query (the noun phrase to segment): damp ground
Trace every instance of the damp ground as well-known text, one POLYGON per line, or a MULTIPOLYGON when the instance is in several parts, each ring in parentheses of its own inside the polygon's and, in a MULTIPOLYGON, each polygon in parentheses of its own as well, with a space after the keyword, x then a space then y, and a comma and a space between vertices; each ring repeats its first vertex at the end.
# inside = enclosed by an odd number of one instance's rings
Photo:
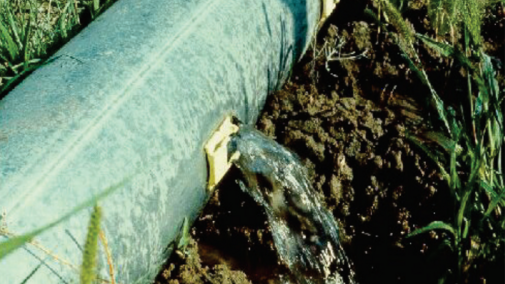
MULTIPOLYGON (((425 107, 417 98, 427 95, 426 90, 415 78, 400 55, 399 49, 389 36, 362 13, 364 7, 360 1, 341 1, 339 8, 319 33, 317 48, 312 47, 301 62, 296 66, 289 82, 279 91, 270 96, 256 126, 262 132, 298 155, 308 170, 310 179, 318 197, 333 214, 338 223, 341 243, 352 262, 359 283, 437 283, 450 256, 436 249, 440 241, 448 237, 445 233, 434 232, 414 238, 405 238, 408 233, 435 220, 448 220, 452 214, 447 210, 448 188, 436 168, 424 154, 410 143, 406 135, 422 132, 427 124, 425 107)), ((191 230, 192 240, 186 254, 182 256, 174 254, 158 277, 156 283, 284 283, 289 275, 287 267, 279 261, 265 213, 249 196, 242 192, 236 181, 242 175, 237 169, 233 169, 215 192, 191 230)), ((483 28, 486 52, 504 62, 505 19, 502 5, 490 10, 483 28)), ((420 55, 436 88, 443 89, 451 88, 448 72, 451 63, 419 45, 420 55)), ((478 259, 472 268, 469 283, 504 283, 503 259, 494 260, 478 259)), ((418 33, 428 33, 429 27, 426 17, 426 7, 423 1, 412 1, 406 14, 418 33)), ((497 74, 502 90, 504 86, 503 68, 497 74)))

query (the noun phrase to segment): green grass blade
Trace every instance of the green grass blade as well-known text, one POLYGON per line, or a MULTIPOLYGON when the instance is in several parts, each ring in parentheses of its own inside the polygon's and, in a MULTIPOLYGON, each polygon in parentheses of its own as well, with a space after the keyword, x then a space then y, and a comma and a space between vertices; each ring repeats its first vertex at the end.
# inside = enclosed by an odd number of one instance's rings
POLYGON ((463 29, 464 33, 463 31, 464 43, 465 51, 470 49, 470 35, 468 29, 466 29, 463 25, 463 29))
POLYGON ((474 116, 479 118, 479 121, 483 121, 486 125, 488 121, 491 123, 490 135, 491 133, 493 137, 493 141, 495 145, 501 145, 503 140, 502 139, 504 130, 503 123, 503 115, 501 111, 501 105, 499 96, 494 94, 496 93, 490 90, 484 79, 478 77, 474 78, 477 83, 479 90, 479 94, 476 100, 474 114, 474 116))
POLYGON ((407 52, 403 51, 402 57, 406 60, 408 66, 423 84, 428 87, 431 95, 431 99, 430 102, 433 108, 439 116, 439 120, 444 124, 447 133, 451 133, 450 129, 449 124, 445 110, 444 104, 431 84, 426 73, 415 64, 409 56, 407 52))
POLYGON ((8 30, 0 20, 0 38, 4 43, 5 41, 7 51, 8 51, 11 58, 11 61, 15 61, 18 56, 19 52, 19 50, 16 44, 10 34, 8 30))
POLYGON ((457 238, 456 232, 452 226, 444 222, 440 221, 434 221, 432 222, 426 226, 415 230, 406 236, 408 238, 433 230, 444 230, 450 233, 454 236, 456 240, 457 238))
POLYGON ((436 143, 442 147, 448 153, 450 153, 455 150, 455 145, 454 141, 442 133, 433 131, 429 131, 427 132, 422 134, 422 136, 436 143))
POLYGON ((71 2, 74 4, 69 6, 70 12, 68 18, 69 18, 69 22, 71 22, 71 25, 79 25, 81 24, 79 15, 78 6, 77 0, 69 0, 69 4, 71 2), (73 14, 73 18, 72 16, 73 14))
POLYGON ((407 63, 409 68, 423 84, 427 86, 429 85, 429 81, 427 79, 418 67, 412 60, 406 52, 403 53, 402 56, 407 63))
POLYGON ((94 205, 99 200, 105 197, 123 186, 133 177, 129 177, 118 183, 108 188, 102 192, 91 198, 79 205, 74 208, 55 221, 33 231, 29 233, 19 236, 12 238, 6 241, 0 243, 0 260, 2 259, 31 240, 38 235, 46 231, 67 220, 75 214, 84 209, 94 205))
POLYGON ((71 3, 71 1, 68 1, 61 12, 61 14, 58 20, 58 25, 63 39, 67 38, 68 34, 67 31, 66 20, 67 12, 71 3))
POLYGON ((99 10, 100 6, 100 0, 94 0, 93 3, 93 8, 95 13, 99 10))
POLYGON ((80 282, 82 284, 92 284, 96 279, 96 267, 98 252, 98 238, 100 230, 100 225, 102 214, 101 208, 95 204, 90 220, 84 249, 82 265, 81 267, 80 282))
POLYGON ((502 133, 494 132, 494 136, 500 136, 498 137, 501 141, 503 131, 504 133, 503 124, 503 115, 501 105, 501 101, 505 95, 504 92, 500 92, 498 81, 496 78, 496 72, 491 61, 491 57, 486 54, 482 51, 481 55, 483 59, 483 74, 484 84, 482 85, 479 84, 479 88, 484 90, 480 90, 489 92, 490 105, 490 109, 494 116, 494 118, 499 127, 499 131, 502 133))
POLYGON ((441 54, 443 56, 448 57, 452 57, 455 53, 455 48, 449 44, 438 42, 427 36, 417 33, 416 36, 418 38, 430 48, 441 54))
POLYGON ((40 66, 42 64, 37 64, 35 65, 29 66, 17 74, 11 79, 6 82, 0 89, 0 93, 3 93, 7 91, 8 90, 24 76, 28 73, 34 70, 40 66))
POLYGON ((10 8, 7 4, 6 6, 6 11, 10 27, 15 39, 18 46, 18 49, 22 49, 23 45, 19 35, 18 26, 14 20, 11 9, 10 8))
POLYGON ((450 165, 451 183, 451 187, 452 187, 454 191, 461 187, 461 184, 459 176, 457 170, 457 158, 456 147, 454 146, 452 151, 450 153, 450 165))
POLYGON ((29 48, 29 43, 31 35, 32 14, 32 7, 30 6, 29 18, 26 26, 26 30, 24 33, 23 52, 24 65, 25 69, 28 67, 28 63, 30 59, 29 48))
POLYGON ((463 197, 459 205, 460 205, 458 210, 457 217, 457 227, 459 232, 459 236, 463 234, 463 222, 465 218, 464 217, 467 208, 467 204, 469 200, 469 199, 473 192, 473 187, 469 187, 470 190, 466 190, 463 195, 463 197))
POLYGON ((26 243, 30 241, 37 235, 48 229, 52 227, 57 224, 49 224, 49 226, 46 226, 42 228, 36 230, 30 233, 10 239, 1 243, 0 244, 0 260, 15 250, 22 246, 26 243))
MULTIPOLYGON (((463 196, 460 202, 456 218, 456 225, 461 235, 463 233, 462 228, 463 230, 463 222, 467 208, 468 203, 475 189, 475 185, 479 177, 480 171, 482 164, 483 157, 480 155, 476 155, 475 159, 471 160, 471 165, 469 178, 463 190, 464 190, 463 196)), ((476 153, 481 153, 481 144, 477 144, 477 146, 472 150, 476 153)))
POLYGON ((372 10, 368 8, 367 7, 364 11, 364 16, 368 18, 373 22, 380 26, 380 28, 387 32, 388 30, 386 25, 381 21, 376 13, 372 10))
POLYGON ((468 219, 464 218, 464 227, 462 237, 462 239, 466 239, 467 238, 470 226, 471 220, 466 220, 468 219))
POLYGON ((407 132, 406 137, 409 141, 410 141, 427 155, 430 160, 435 163, 438 167, 441 173, 441 174, 444 178, 450 185, 451 181, 451 178, 437 157, 425 146, 422 143, 418 138, 414 136, 407 132))
MULTIPOLYGON (((451 132, 450 128, 445 109, 444 104, 444 103, 433 88, 430 83, 429 87, 432 95, 432 103, 439 117, 439 120, 443 122, 446 131, 450 134, 451 134, 451 132)), ((426 75, 423 70, 424 75, 425 74, 426 77, 426 75)))
POLYGON ((491 201, 485 213, 484 214, 483 219, 488 218, 492 212, 500 203, 504 203, 505 201, 505 188, 496 187, 500 190, 497 193, 492 187, 485 183, 481 183, 482 187, 489 193, 491 197, 491 201))
POLYGON ((463 51, 458 48, 457 47, 454 51, 454 57, 462 66, 466 68, 470 71, 473 71, 474 69, 474 68, 471 61, 465 55, 463 51))

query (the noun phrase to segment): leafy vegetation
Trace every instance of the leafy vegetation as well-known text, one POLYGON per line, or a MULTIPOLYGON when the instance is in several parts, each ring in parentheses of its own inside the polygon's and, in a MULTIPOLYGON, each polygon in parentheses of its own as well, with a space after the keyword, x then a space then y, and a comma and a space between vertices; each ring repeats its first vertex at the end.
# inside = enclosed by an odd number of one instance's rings
MULTIPOLYGON (((504 130, 503 126, 504 90, 500 90, 492 60, 482 49, 481 25, 485 7, 497 1, 455 0, 432 0, 428 7, 428 15, 438 38, 434 39, 426 35, 414 34, 413 28, 401 15, 402 1, 374 0, 386 20, 394 27, 396 40, 411 70, 427 88, 430 95, 428 100, 436 116, 432 123, 432 130, 419 137, 410 137, 413 143, 426 152, 439 168, 451 191, 451 206, 453 213, 451 220, 437 220, 410 233, 409 238, 433 230, 444 230, 449 237, 441 242, 441 246, 448 247, 454 258, 441 280, 445 282, 465 283, 469 281, 470 268, 477 258, 484 258, 491 262, 498 257, 503 257, 505 242, 505 218, 501 215, 505 205, 505 187, 503 175, 503 148, 504 130), (431 84, 420 58, 414 47, 421 44, 456 63, 453 68, 462 68, 464 73, 459 80, 466 87, 463 93, 457 93, 461 99, 456 102, 445 103, 431 84), (446 33, 451 37, 451 44, 444 41, 446 33)), ((374 18, 380 19, 380 15, 374 18)))

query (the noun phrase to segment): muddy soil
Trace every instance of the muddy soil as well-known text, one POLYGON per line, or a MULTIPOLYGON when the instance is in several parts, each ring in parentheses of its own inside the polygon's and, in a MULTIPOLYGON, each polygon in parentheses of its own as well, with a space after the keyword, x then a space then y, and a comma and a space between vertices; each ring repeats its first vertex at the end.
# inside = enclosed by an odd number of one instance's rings
MULTIPOLYGON (((339 8, 320 33, 317 48, 312 48, 296 67, 289 83, 281 90, 270 97, 257 124, 258 129, 298 154, 306 166, 317 194, 334 214, 339 224, 342 244, 353 263, 358 283, 436 283, 450 260, 449 254, 437 250, 440 241, 448 237, 444 233, 436 232, 413 238, 404 238, 408 233, 435 220, 449 220, 451 215, 447 186, 430 160, 406 138, 428 128, 425 98, 427 91, 417 80, 407 67, 391 37, 363 15, 355 1, 342 1, 339 8)), ((174 256, 157 279, 157 283, 280 283, 289 277, 287 268, 278 260, 264 212, 237 186, 238 170, 233 170, 215 193, 192 229, 193 241, 186 257, 174 256)), ((502 7, 490 11, 483 28, 487 52, 504 63, 504 19, 502 7)), ((436 89, 446 90, 451 88, 450 62, 420 46, 416 46, 436 89)), ((480 259, 472 269, 470 283, 504 283, 503 260, 492 262, 480 259)), ((406 15, 419 33, 430 33, 423 1, 412 1, 410 9, 406 15)), ((502 68, 498 75, 502 89, 505 85, 502 68)))
POLYGON ((202 261, 200 256, 197 242, 193 239, 191 239, 189 244, 183 253, 175 254, 172 259, 173 263, 170 263, 166 269, 165 268, 158 277, 159 279, 157 283, 179 284, 188 283, 200 284, 207 283, 217 284, 219 283, 228 284, 238 283, 251 284, 244 272, 240 271, 233 271, 225 264, 219 264, 215 265, 211 268, 202 266, 202 261))

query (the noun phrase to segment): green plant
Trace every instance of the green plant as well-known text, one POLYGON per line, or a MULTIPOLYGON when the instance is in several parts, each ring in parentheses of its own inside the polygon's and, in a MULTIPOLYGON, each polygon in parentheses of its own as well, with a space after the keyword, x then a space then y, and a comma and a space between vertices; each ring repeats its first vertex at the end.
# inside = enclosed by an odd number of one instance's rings
POLYGON ((88 9, 92 19, 93 19, 100 14, 103 10, 107 8, 112 4, 112 0, 101 0, 103 1, 97 0, 88 0, 90 1, 86 1, 85 4, 87 6, 87 10, 88 9))
POLYGON ((93 211, 91 215, 90 220, 88 227, 88 231, 84 248, 83 255, 83 259, 81 268, 80 281, 81 284, 90 284, 94 283, 97 278, 96 271, 95 272, 98 254, 98 239, 100 231, 100 225, 102 213, 101 208, 95 204, 93 211))
POLYGON ((0 59, 6 63, 0 66, 0 71, 13 74, 13 77, 3 77, 9 80, 2 89, 7 88, 15 81, 25 73, 32 69, 34 65, 41 61, 36 58, 36 51, 32 50, 30 39, 33 37, 32 24, 36 16, 30 2, 26 3, 23 8, 28 10, 26 16, 16 16, 14 10, 9 2, 0 2, 0 59))
POLYGON ((374 0, 386 19, 397 31, 391 34, 396 40, 404 58, 413 72, 427 88, 430 94, 429 101, 436 115, 436 120, 432 120, 432 130, 425 133, 420 137, 410 136, 411 141, 426 153, 438 167, 451 192, 453 216, 450 220, 437 220, 410 233, 409 238, 433 230, 443 230, 451 237, 442 241, 441 246, 447 246, 455 258, 442 280, 452 279, 458 283, 468 282, 470 269, 476 258, 485 258, 489 260, 499 257, 504 245, 505 221, 501 213, 505 207, 505 186, 503 176, 503 150, 504 130, 503 125, 504 91, 499 88, 494 67, 489 56, 482 51, 482 40, 480 29, 484 6, 483 1, 471 0, 431 0, 427 12, 438 35, 451 31, 452 44, 446 43, 442 40, 438 41, 427 36, 414 33, 413 29, 403 17, 395 5, 385 0, 374 0), (465 99, 449 104, 445 104, 431 84, 418 53, 413 46, 418 43, 422 43, 428 48, 452 60, 466 72, 460 80, 466 84, 465 94, 458 94, 465 99), (457 43, 454 39, 455 31, 460 31, 462 35, 457 43))

